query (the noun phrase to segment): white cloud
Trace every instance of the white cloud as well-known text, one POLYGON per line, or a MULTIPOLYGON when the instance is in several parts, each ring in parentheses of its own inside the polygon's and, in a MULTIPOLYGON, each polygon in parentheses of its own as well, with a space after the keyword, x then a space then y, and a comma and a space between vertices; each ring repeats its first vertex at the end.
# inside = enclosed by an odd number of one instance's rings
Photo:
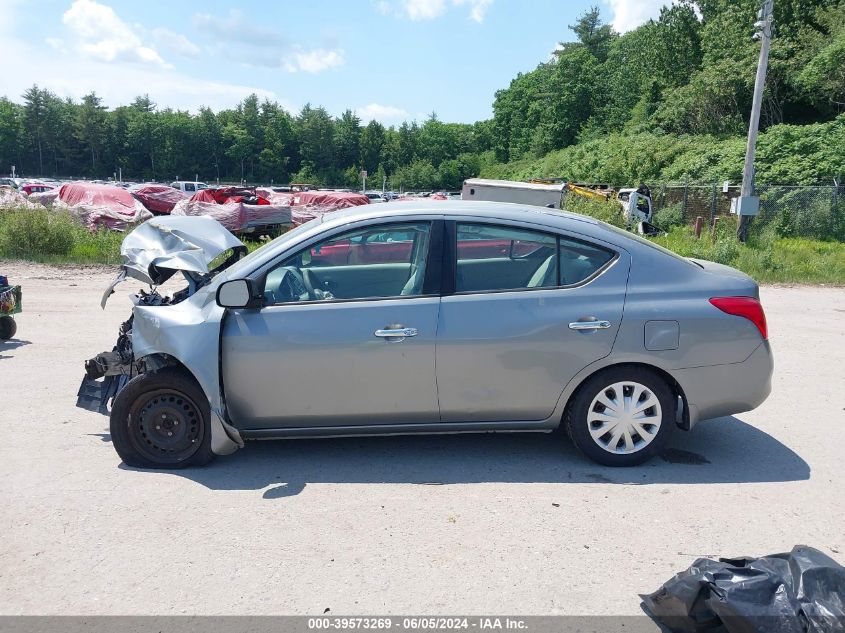
POLYGON ((75 48, 92 59, 105 62, 126 61, 159 66, 167 65, 155 49, 145 45, 132 29, 108 6, 92 0, 75 0, 61 18, 71 36, 76 37, 75 48))
POLYGON ((72 51, 67 54, 58 54, 53 48, 40 44, 37 40, 26 38, 0 21, 0 59, 16 59, 16 72, 5 74, 1 95, 16 100, 34 81, 42 88, 49 89, 63 98, 68 97, 78 100, 84 95, 94 91, 103 98, 104 104, 111 107, 129 103, 138 95, 148 93, 152 100, 162 106, 197 112, 201 106, 208 106, 215 110, 233 107, 247 96, 255 92, 261 99, 266 98, 280 102, 283 107, 292 112, 299 110, 298 105, 281 99, 273 92, 262 88, 242 84, 200 79, 167 67, 117 61, 108 63, 72 51))
POLYGON ((432 19, 438 17, 444 13, 446 8, 445 0, 405 0, 402 2, 405 13, 412 21, 432 19))
POLYGON ((487 10, 494 0, 391 0, 378 0, 374 5, 377 11, 384 15, 392 14, 415 21, 431 20, 439 17, 446 13, 449 7, 469 7, 469 18, 479 23, 483 21, 487 10))
POLYGON ((454 4, 458 6, 469 5, 470 9, 470 18, 479 23, 483 22, 487 10, 492 3, 492 0, 453 0, 454 4))
POLYGON ((194 25, 198 30, 210 34, 215 40, 222 41, 235 42, 254 47, 276 46, 285 45, 287 41, 280 31, 267 28, 256 24, 256 20, 249 18, 241 11, 237 9, 231 9, 226 16, 220 17, 205 13, 195 14, 193 20, 194 25))
POLYGON ((344 65, 345 61, 343 51, 336 49, 316 49, 308 51, 297 51, 284 60, 285 68, 291 72, 299 70, 310 73, 317 73, 327 70, 337 68, 344 65))
POLYGON ((281 69, 291 73, 300 72, 317 73, 343 66, 345 62, 344 50, 334 46, 326 46, 309 49, 291 42, 280 31, 255 24, 253 20, 249 19, 239 10, 233 9, 223 18, 207 14, 196 14, 193 19, 194 25, 200 32, 208 35, 212 40, 207 46, 228 58, 249 66, 281 69))
POLYGON ((623 33, 634 29, 650 19, 658 17, 662 6, 672 3, 669 0, 604 0, 610 7, 613 13, 612 22, 613 28, 618 32, 623 33))
POLYGON ((65 54, 67 53, 67 49, 65 45, 64 40, 60 38, 49 37, 45 38, 45 42, 52 48, 61 53, 65 54))
POLYGON ((195 44, 184 35, 162 27, 153 28, 152 34, 153 38, 159 46, 177 55, 185 57, 197 57, 201 51, 200 47, 195 44))
POLYGON ((410 116, 406 110, 397 107, 375 103, 371 103, 367 105, 356 109, 355 113, 362 121, 367 122, 375 120, 385 123, 396 122, 407 120, 410 116))

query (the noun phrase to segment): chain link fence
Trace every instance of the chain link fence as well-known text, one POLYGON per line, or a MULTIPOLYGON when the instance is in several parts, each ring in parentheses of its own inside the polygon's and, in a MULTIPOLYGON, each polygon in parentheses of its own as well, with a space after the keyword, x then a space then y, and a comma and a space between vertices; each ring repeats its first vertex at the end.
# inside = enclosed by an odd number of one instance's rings
MULTIPOLYGON (((845 185, 816 186, 763 185, 756 188, 756 193, 760 198, 760 214, 755 218, 752 230, 759 231, 771 226, 780 236, 845 240, 845 185)), ((711 225, 716 218, 730 216, 731 199, 740 196, 740 186, 734 185, 725 187, 715 183, 708 185, 681 183, 664 183, 651 187, 654 208, 657 214, 680 214, 684 223, 693 224, 698 216, 711 225)))

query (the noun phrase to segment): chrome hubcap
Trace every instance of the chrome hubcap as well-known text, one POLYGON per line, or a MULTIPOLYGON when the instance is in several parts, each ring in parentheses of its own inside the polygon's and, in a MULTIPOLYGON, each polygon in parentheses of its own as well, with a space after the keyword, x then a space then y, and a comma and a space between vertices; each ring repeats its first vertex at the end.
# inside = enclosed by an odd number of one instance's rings
POLYGON ((630 454, 640 451, 653 441, 659 431, 662 420, 662 412, 658 398, 652 391, 642 384, 631 381, 622 381, 607 386, 593 399, 588 409, 587 422, 591 437, 602 449, 615 454, 630 454))

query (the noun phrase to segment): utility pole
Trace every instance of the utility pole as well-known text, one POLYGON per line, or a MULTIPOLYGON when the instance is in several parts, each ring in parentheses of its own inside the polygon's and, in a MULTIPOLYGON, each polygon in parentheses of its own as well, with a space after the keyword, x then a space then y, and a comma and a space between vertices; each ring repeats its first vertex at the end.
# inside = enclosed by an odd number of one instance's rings
POLYGON ((772 36, 773 16, 773 0, 765 0, 758 14, 758 20, 754 25, 758 30, 752 38, 761 40, 761 47, 756 76, 744 166, 740 197, 733 201, 732 209, 738 214, 739 220, 737 230, 737 238, 742 242, 746 241, 749 227, 753 217, 759 213, 759 197, 754 195, 754 186, 755 172, 754 165, 761 107, 766 78, 770 44, 772 36))

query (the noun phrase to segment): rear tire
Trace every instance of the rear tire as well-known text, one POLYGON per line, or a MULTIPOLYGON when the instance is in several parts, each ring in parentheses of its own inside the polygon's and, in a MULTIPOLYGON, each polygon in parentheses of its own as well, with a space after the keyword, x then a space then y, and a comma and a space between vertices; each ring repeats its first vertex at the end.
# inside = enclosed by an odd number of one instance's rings
POLYGON ((130 380, 115 398, 110 417, 110 429, 113 446, 125 464, 138 468, 153 469, 175 469, 208 464, 215 456, 211 450, 210 407, 206 396, 194 378, 181 369, 166 368, 155 372, 142 374, 130 380))
POLYGON ((578 449, 592 460, 606 466, 619 467, 640 465, 663 452, 675 427, 676 399, 665 380, 655 372, 641 367, 617 367, 605 370, 588 379, 577 391, 565 414, 564 425, 570 438, 578 449))
POLYGON ((2 316, 0 319, 0 340, 8 340, 14 337, 17 330, 17 326, 15 320, 10 316, 2 316))

